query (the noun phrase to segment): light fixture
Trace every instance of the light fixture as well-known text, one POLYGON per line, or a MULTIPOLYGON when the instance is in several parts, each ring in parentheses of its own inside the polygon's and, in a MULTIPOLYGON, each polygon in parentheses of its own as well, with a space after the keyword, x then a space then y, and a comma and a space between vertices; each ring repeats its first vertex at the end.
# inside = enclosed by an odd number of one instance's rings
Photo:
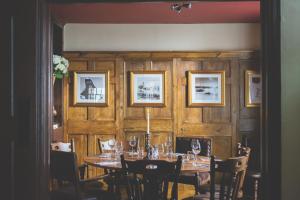
POLYGON ((184 2, 186 3, 182 2, 184 3, 175 3, 171 5, 171 10, 175 11, 179 14, 182 10, 182 8, 186 8, 190 9, 192 7, 192 3, 190 2, 184 2))

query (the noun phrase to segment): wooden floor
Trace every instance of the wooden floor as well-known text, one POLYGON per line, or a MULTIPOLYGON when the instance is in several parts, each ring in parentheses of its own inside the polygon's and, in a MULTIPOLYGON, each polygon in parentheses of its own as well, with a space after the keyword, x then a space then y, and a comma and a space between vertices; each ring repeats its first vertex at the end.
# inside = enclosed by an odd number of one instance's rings
MULTIPOLYGON (((180 200, 185 199, 189 197, 193 197, 195 195, 195 191, 193 186, 189 185, 179 184, 178 189, 179 189, 178 194, 178 199, 180 200)), ((247 197, 245 196, 242 200, 253 200, 253 198, 251 197, 247 197)), ((123 195, 122 195, 122 199, 126 200, 126 193, 124 190, 124 194, 123 192, 121 193, 125 195, 123 199, 123 195)), ((170 197, 170 193, 168 197, 169 199, 170 197)))
MULTIPOLYGON (((195 195, 195 191, 193 186, 181 184, 179 184, 178 187, 178 196, 179 200, 184 199, 188 197, 193 197, 195 195)), ((126 196, 127 198, 126 191, 122 189, 121 190, 122 196, 122 200, 124 199, 125 200, 127 199, 126 196)), ((172 197, 170 195, 170 189, 169 192, 168 198, 172 197)), ((171 188, 171 185, 168 187, 171 188)))
POLYGON ((183 199, 185 198, 194 196, 195 194, 194 186, 190 185, 179 184, 178 189, 179 189, 178 192, 179 196, 178 194, 179 199, 183 199))

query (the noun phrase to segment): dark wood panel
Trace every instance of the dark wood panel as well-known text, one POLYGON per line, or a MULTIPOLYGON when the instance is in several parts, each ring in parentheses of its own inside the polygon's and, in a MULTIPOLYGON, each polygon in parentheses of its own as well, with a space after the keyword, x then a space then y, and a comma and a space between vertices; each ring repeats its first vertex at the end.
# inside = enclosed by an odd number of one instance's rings
POLYGON ((247 108, 245 105, 245 71, 248 70, 253 70, 259 72, 259 65, 257 61, 253 60, 243 60, 241 61, 240 62, 240 67, 239 65, 240 70, 239 74, 240 78, 240 117, 243 118, 257 118, 259 115, 260 109, 259 107, 255 107, 247 108))
POLYGON ((240 94, 239 92, 240 97, 239 106, 240 104, 239 113, 239 135, 243 142, 250 141, 246 143, 252 148, 251 156, 249 162, 249 167, 251 170, 255 169, 259 169, 260 165, 260 152, 259 144, 260 112, 260 107, 245 107, 245 70, 253 70, 259 72, 259 65, 257 60, 250 59, 248 60, 241 60, 239 64, 239 73, 240 81, 239 79, 240 90, 240 94))
POLYGON ((259 125, 259 119, 242 119, 241 117, 240 122, 240 132, 251 132, 258 131, 259 125))

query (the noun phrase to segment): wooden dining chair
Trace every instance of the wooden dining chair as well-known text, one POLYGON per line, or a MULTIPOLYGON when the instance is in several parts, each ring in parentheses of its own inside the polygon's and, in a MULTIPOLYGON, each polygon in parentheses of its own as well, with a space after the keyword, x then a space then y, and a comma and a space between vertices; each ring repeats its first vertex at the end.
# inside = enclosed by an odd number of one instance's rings
MULTIPOLYGON (((121 174, 117 171, 108 169, 104 169, 104 174, 105 178, 102 180, 107 184, 108 188, 108 191, 117 193, 120 197, 120 187, 121 177, 120 179, 121 174)), ((97 138, 97 142, 98 148, 100 154, 104 153, 106 151, 112 151, 111 147, 108 145, 108 141, 110 140, 102 140, 99 138, 97 138)), ((113 139, 115 139, 114 137, 113 139)))
POLYGON ((100 188, 88 191, 84 191, 81 186, 80 181, 76 154, 73 152, 51 151, 50 156, 50 171, 51 179, 55 180, 59 183, 56 188, 52 188, 50 195, 52 200, 92 200, 111 199, 115 199, 114 195, 100 190, 100 188))
MULTIPOLYGON (((211 157, 212 147, 212 140, 211 138, 199 137, 176 137, 176 150, 175 148, 176 153, 187 153, 187 151, 192 151, 191 144, 191 140, 194 139, 198 139, 200 143, 201 147, 200 157, 201 156, 211 157)), ((210 176, 208 172, 204 172, 200 173, 197 172, 193 173, 188 172, 180 174, 178 182, 183 184, 192 185, 194 186, 195 190, 195 194, 197 194, 201 192, 201 188, 200 186, 208 183, 210 178, 210 176)))
POLYGON ((172 176, 174 181, 171 192, 171 200, 178 200, 178 177, 180 173, 181 169, 182 161, 182 157, 178 155, 177 161, 173 162, 162 160, 149 160, 145 159, 141 160, 125 160, 123 155, 121 155, 121 159, 122 167, 124 173, 127 178, 127 191, 129 200, 163 200, 167 199, 169 178, 172 176), (133 176, 129 176, 130 173, 133 176))
MULTIPOLYGON (((85 163, 81 163, 83 164, 79 164, 78 166, 80 181, 80 185, 83 187, 88 190, 96 188, 95 189, 102 187, 101 182, 99 181, 107 179, 108 175, 105 175, 90 177, 89 178, 87 173, 89 169, 89 166, 85 163)), ((69 143, 70 145, 70 151, 74 153, 76 153, 75 150, 75 140, 72 138, 69 143)))
POLYGON ((237 200, 238 196, 239 188, 242 177, 247 168, 248 157, 245 156, 235 157, 222 161, 220 160, 216 160, 214 156, 211 156, 210 167, 210 178, 211 176, 210 185, 210 191, 205 194, 200 194, 190 199, 199 200, 237 200), (221 182, 218 185, 217 182, 221 182))
MULTIPOLYGON (((248 147, 243 146, 241 143, 237 143, 236 150, 236 157, 244 156, 246 157, 247 165, 249 160, 251 149, 248 147)), ((242 175, 241 180, 239 185, 238 194, 238 199, 242 199, 243 197, 243 189, 245 177, 247 171, 245 170, 242 175)), ((204 193, 209 192, 210 188, 210 185, 208 184, 204 184, 206 185, 201 185, 200 189, 200 193, 204 193)), ((220 188, 218 185, 217 188, 220 188)))
MULTIPOLYGON (((237 143, 237 149, 236 156, 245 156, 247 159, 247 166, 248 164, 248 163, 251 151, 251 148, 243 146, 241 143, 237 143)), ((246 169, 242 175, 239 187, 238 194, 238 199, 242 199, 243 197, 243 190, 244 182, 247 170, 246 172, 246 169)))

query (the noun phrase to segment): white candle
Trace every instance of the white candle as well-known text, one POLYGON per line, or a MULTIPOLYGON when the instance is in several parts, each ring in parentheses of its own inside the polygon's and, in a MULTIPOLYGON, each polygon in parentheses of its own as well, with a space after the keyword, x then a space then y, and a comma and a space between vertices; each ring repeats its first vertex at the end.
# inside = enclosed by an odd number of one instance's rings
POLYGON ((150 113, 148 108, 147 110, 147 133, 151 132, 150 131, 150 113))

